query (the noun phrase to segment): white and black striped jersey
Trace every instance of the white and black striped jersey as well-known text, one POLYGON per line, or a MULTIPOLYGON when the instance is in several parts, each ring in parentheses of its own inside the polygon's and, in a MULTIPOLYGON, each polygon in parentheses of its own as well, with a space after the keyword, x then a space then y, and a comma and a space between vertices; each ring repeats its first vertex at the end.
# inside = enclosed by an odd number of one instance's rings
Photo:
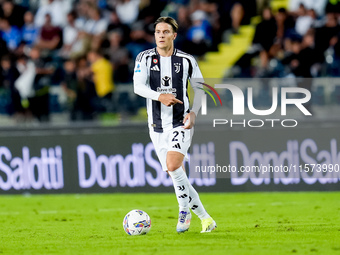
POLYGON ((188 89, 188 83, 189 79, 195 94, 192 110, 197 115, 201 105, 200 96, 205 92, 197 88, 203 88, 199 82, 203 82, 203 77, 196 60, 193 56, 176 49, 170 57, 164 57, 160 56, 155 48, 141 52, 136 58, 134 72, 134 92, 139 95, 147 99, 147 109, 149 126, 156 132, 160 132, 183 125, 183 120, 185 115, 190 112, 189 106, 188 89), (175 95, 177 99, 181 100, 184 104, 177 104, 167 107, 157 100, 162 93, 171 93, 175 95))

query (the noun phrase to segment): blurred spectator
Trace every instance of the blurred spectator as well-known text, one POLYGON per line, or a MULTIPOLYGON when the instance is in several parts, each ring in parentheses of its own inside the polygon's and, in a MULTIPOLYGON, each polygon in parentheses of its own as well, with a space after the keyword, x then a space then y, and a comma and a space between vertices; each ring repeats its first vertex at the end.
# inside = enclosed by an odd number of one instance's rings
POLYGON ((289 11, 293 12, 297 12, 299 10, 301 3, 307 9, 309 10, 314 9, 318 16, 321 16, 325 14, 325 8, 328 0, 289 0, 289 11))
POLYGON ((108 95, 99 103, 98 100, 93 82, 91 80, 91 76, 88 68, 87 63, 85 58, 80 58, 77 62, 73 60, 66 60, 64 64, 64 68, 65 72, 63 81, 61 84, 63 89, 66 93, 68 99, 68 103, 70 114, 70 120, 74 121, 81 120, 89 120, 93 119, 95 111, 96 112, 104 111, 103 108, 107 103, 111 104, 111 100, 108 95), (101 103, 105 105, 100 105, 100 109, 97 105, 101 103))
POLYGON ((224 31, 220 22, 221 17, 220 17, 218 8, 219 8, 218 4, 214 2, 203 1, 201 2, 200 3, 200 9, 205 11, 209 17, 208 20, 211 25, 212 31, 212 40, 210 48, 209 46, 209 51, 218 51, 218 45, 221 43, 224 31))
POLYGON ((15 87, 18 91, 20 95, 21 99, 23 103, 23 107, 28 108, 28 100, 26 100, 30 97, 33 97, 34 95, 33 85, 36 73, 35 72, 35 65, 33 61, 28 60, 28 57, 25 55, 19 55, 16 61, 16 67, 19 71, 20 75, 16 81, 15 82, 15 87))
POLYGON ((84 31, 91 35, 103 35, 106 31, 108 24, 107 20, 105 18, 101 17, 101 14, 99 9, 95 7, 93 7, 88 10, 88 12, 89 18, 84 25, 84 31))
POLYGON ((139 53, 140 52, 150 48, 154 47, 154 44, 147 40, 150 40, 144 28, 144 23, 141 21, 134 23, 131 28, 130 39, 131 40, 126 46, 129 52, 132 59, 135 59, 139 53))
POLYGON ((282 63, 287 66, 286 73, 288 74, 290 73, 297 77, 303 77, 308 78, 312 77, 311 69, 314 64, 318 62, 318 60, 316 57, 314 46, 314 35, 313 31, 309 31, 302 39, 296 38, 291 41, 291 51, 283 60, 282 58, 282 63))
POLYGON ((48 0, 48 3, 45 5, 41 5, 37 11, 37 12, 35 16, 35 25, 39 27, 42 27, 45 23, 45 18, 48 13, 51 17, 51 23, 53 26, 57 26, 62 27, 66 24, 66 18, 67 12, 68 14, 71 9, 71 1, 69 0, 48 0))
MULTIPOLYGON (((175 1, 168 1, 168 2, 161 11, 161 15, 159 16, 168 16, 172 17, 176 19, 178 19, 178 11, 180 4, 179 4, 175 1)), ((198 6, 197 2, 195 0, 195 7, 191 9, 197 9, 196 5, 198 6)), ((145 11, 141 11, 141 14, 144 15, 145 15, 145 11)), ((152 15, 151 13, 148 15, 152 15)))
MULTIPOLYGON (((3 40, 1 30, 0 33, 0 58, 8 53, 8 50, 6 41, 3 40)), ((1 24, 1 20, 0 19, 0 24, 1 24)), ((1 25, 0 26, 0 31, 1 29, 1 25)))
POLYGON ((100 11, 97 7, 93 7, 88 10, 89 19, 85 22, 83 31, 84 30, 90 37, 91 35, 91 48, 95 50, 98 50, 101 45, 104 36, 107 29, 108 23, 106 19, 102 17, 100 11))
POLYGON ((10 89, 15 86, 14 85, 15 80, 19 77, 19 72, 16 68, 16 67, 12 65, 12 61, 10 56, 8 55, 6 55, 1 58, 1 80, 2 80, 1 84, 2 88, 9 89, 10 89))
POLYGON ((186 40, 188 30, 191 25, 191 21, 188 7, 184 6, 180 6, 178 9, 177 14, 177 20, 178 24, 181 24, 178 29, 177 32, 177 36, 175 42, 174 40, 175 46, 175 47, 181 49, 185 50, 185 45, 184 45, 186 40))
POLYGON ((220 22, 222 31, 231 29, 233 33, 238 33, 239 26, 242 25, 249 24, 252 17, 256 15, 256 0, 232 0, 226 1, 220 0, 216 0, 218 7, 217 9, 219 13, 220 18, 220 22))
POLYGON ((277 24, 270 7, 265 7, 262 11, 262 19, 260 23, 256 26, 252 44, 244 55, 242 55, 240 59, 236 61, 235 65, 231 70, 233 77, 251 77, 255 75, 255 73, 261 72, 261 69, 266 69, 268 65, 269 61, 271 57, 271 51, 275 42, 277 34, 277 24), (252 59, 259 55, 260 57, 260 63, 258 67, 254 72, 251 67, 252 59))
POLYGON ((115 8, 118 16, 120 20, 123 24, 131 24, 137 20, 139 13, 139 8, 140 0, 117 0, 117 2, 115 8))
POLYGON ((324 54, 327 49, 331 46, 332 46, 336 43, 336 39, 340 31, 340 27, 337 20, 336 14, 332 13, 327 13, 326 16, 326 23, 322 26, 315 29, 315 46, 316 52, 318 56, 318 59, 323 62, 324 60, 324 54))
POLYGON ((212 41, 211 26, 207 19, 207 16, 205 12, 201 10, 198 10, 191 14, 192 26, 189 27, 187 34, 187 43, 185 47, 185 51, 195 56, 202 57, 208 50, 210 46, 212 41))
MULTIPOLYGON (((315 55, 314 40, 314 34, 313 30, 309 30, 302 39, 298 38, 294 38, 291 42, 291 53, 287 55, 283 60, 282 58, 282 64, 286 65, 285 73, 286 77, 292 75, 299 78, 305 78, 303 79, 297 79, 297 86, 312 91, 312 76, 313 78, 312 72, 313 66, 318 63, 318 58, 316 53, 315 55)), ((311 101, 310 101, 306 103, 303 105, 312 113, 311 101)))
POLYGON ((131 82, 132 80, 132 76, 129 69, 129 54, 128 50, 124 47, 122 47, 122 45, 123 35, 121 31, 117 29, 110 32, 108 36, 109 44, 109 48, 106 49, 106 54, 109 58, 112 64, 113 64, 114 72, 114 79, 115 83, 124 83, 131 82))
POLYGON ((168 13, 166 13, 166 8, 169 4, 173 3, 178 6, 181 5, 188 5, 190 0, 174 0, 170 1, 166 0, 141 0, 139 6, 139 12, 138 19, 146 21, 145 19, 147 18, 151 18, 152 19, 151 23, 152 23, 160 16, 173 16, 168 13))
POLYGON ((295 71, 297 76, 303 77, 307 77, 308 78, 313 76, 312 73, 312 69, 314 65, 320 61, 315 53, 315 47, 314 43, 315 39, 315 35, 313 30, 308 30, 310 31, 306 32, 302 40, 301 48, 300 52, 298 56, 298 65, 295 71))
POLYGON ((13 52, 17 49, 21 42, 21 34, 18 28, 14 26, 11 26, 7 18, 0 18, 0 30, 2 39, 6 42, 8 49, 12 51, 13 52))
POLYGON ((64 75, 61 84, 62 89, 64 90, 67 96, 68 101, 67 99, 68 108, 70 112, 70 118, 71 120, 75 120, 77 119, 76 106, 78 91, 78 82, 76 72, 76 62, 73 60, 66 60, 63 65, 64 69, 64 75))
POLYGON ((14 26, 20 29, 23 26, 24 22, 23 16, 24 18, 25 9, 22 7, 13 3, 13 1, 8 0, 4 0, 2 4, 2 12, 1 16, 7 19, 12 27, 13 26, 14 26))
POLYGON ((336 44, 335 42, 334 47, 330 47, 326 52, 325 56, 326 62, 326 75, 328 75, 334 77, 340 77, 340 48, 339 35, 337 38, 336 44))
POLYGON ((63 45, 61 51, 61 55, 67 58, 72 54, 73 48, 77 41, 79 33, 78 29, 76 26, 76 22, 77 15, 75 11, 73 11, 67 14, 67 25, 63 28, 62 35, 63 45))
POLYGON ((76 4, 75 6, 75 10, 77 14, 76 25, 79 29, 83 29, 86 22, 89 18, 89 9, 93 7, 88 1, 83 0, 79 0, 76 4))
POLYGON ((107 32, 111 32, 111 31, 119 29, 121 31, 122 35, 122 45, 126 45, 129 42, 130 38, 130 34, 131 30, 129 26, 125 24, 121 23, 117 14, 115 11, 112 11, 110 17, 108 28, 107 27, 107 32))
POLYGON ((40 48, 35 47, 30 50, 30 58, 34 65, 35 69, 35 75, 34 79, 33 84, 34 95, 28 99, 29 103, 29 107, 34 117, 36 117, 39 121, 44 122, 49 121, 49 92, 50 80, 51 76, 54 72, 55 68, 51 64, 47 62, 42 59, 40 53, 40 48))
POLYGON ((90 45, 90 37, 84 32, 82 32, 76 23, 77 15, 75 11, 71 11, 67 16, 67 25, 64 27, 63 32, 63 46, 61 50, 61 56, 67 59, 68 58, 73 58, 73 59, 77 58, 81 56, 84 56, 89 49, 90 45))
POLYGON ((25 45, 32 46, 34 45, 36 41, 39 34, 39 30, 38 27, 35 26, 34 21, 34 16, 32 12, 31 11, 27 11, 24 15, 24 24, 21 30, 21 33, 22 41, 25 45))
POLYGON ((276 21, 272 13, 271 8, 268 7, 263 9, 262 14, 262 20, 256 27, 254 36, 253 41, 253 45, 259 49, 260 53, 261 67, 265 68, 268 64, 269 58, 269 52, 273 45, 274 45, 275 39, 277 35, 277 26, 276 21))
POLYGON ((316 19, 315 11, 312 9, 306 10, 304 7, 300 9, 301 11, 299 14, 298 18, 296 20, 295 29, 297 33, 301 36, 304 36, 309 29, 313 26, 314 22, 316 19))
POLYGON ((51 21, 51 17, 48 13, 45 16, 45 22, 41 29, 39 37, 36 44, 35 43, 35 47, 41 50, 46 50, 51 51, 49 50, 54 50, 60 47, 62 43, 62 39, 61 36, 62 32, 60 28, 53 25, 51 21))
POLYGON ((238 33, 239 29, 240 26, 245 14, 244 12, 244 8, 243 6, 240 2, 236 2, 233 6, 231 10, 232 28, 233 33, 238 33))
MULTIPOLYGON (((93 105, 93 101, 96 97, 96 93, 94 85, 91 78, 91 72, 88 67, 86 57, 80 57, 76 62, 76 70, 77 82, 76 97, 74 101, 74 104, 71 109, 72 109, 71 116, 70 116, 72 120, 89 120, 93 119, 94 109, 93 105)), ((66 73, 73 73, 73 68, 71 64, 71 67, 64 66, 66 73)), ((74 85, 68 84, 67 77, 63 83, 65 83, 68 89, 74 89, 74 85)))
POLYGON ((295 21, 292 15, 289 14, 285 8, 280 8, 276 14, 275 16, 277 27, 277 39, 279 43, 282 43, 285 37, 293 36, 296 34, 295 29, 295 21))
POLYGON ((87 58, 91 65, 90 67, 92 72, 93 81, 95 88, 97 97, 93 101, 93 105, 96 112, 105 112, 109 111, 113 109, 112 94, 114 89, 113 76, 113 71, 111 63, 98 52, 93 50, 88 53, 87 58))
POLYGON ((9 107, 7 110, 9 114, 22 114, 24 110, 21 104, 21 100, 20 95, 18 91, 15 87, 15 82, 20 75, 19 71, 17 69, 12 63, 11 57, 8 55, 6 55, 1 58, 1 63, 0 84, 0 88, 6 90, 10 93, 11 103, 9 107))

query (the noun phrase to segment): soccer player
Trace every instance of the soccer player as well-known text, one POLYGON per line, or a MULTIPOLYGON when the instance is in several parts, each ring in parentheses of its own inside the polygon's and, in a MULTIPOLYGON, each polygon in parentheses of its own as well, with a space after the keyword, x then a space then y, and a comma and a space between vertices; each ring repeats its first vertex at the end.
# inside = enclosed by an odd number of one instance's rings
POLYGON ((191 185, 185 172, 183 162, 185 156, 190 145, 196 116, 201 106, 200 99, 203 91, 199 88, 203 86, 197 81, 203 81, 202 74, 194 57, 188 54, 174 48, 174 41, 177 35, 178 24, 172 17, 159 17, 154 24, 155 30, 155 39, 157 47, 142 52, 137 56, 134 71, 134 92, 139 95, 147 99, 148 124, 150 137, 154 145, 156 153, 164 170, 171 176, 173 183, 179 206, 179 215, 176 229, 179 233, 187 231, 190 227, 191 215, 190 209, 201 219, 202 225, 202 232, 210 232, 216 227, 216 223, 206 211, 200 200, 198 193, 191 185), (190 81, 195 93, 193 105, 191 111, 189 108, 189 101, 187 91, 188 79, 190 81))

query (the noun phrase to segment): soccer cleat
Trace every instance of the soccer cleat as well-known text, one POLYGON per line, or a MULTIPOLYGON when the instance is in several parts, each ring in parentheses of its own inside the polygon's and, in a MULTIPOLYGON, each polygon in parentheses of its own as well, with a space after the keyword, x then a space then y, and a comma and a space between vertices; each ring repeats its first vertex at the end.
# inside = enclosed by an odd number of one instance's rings
POLYGON ((178 221, 176 229, 178 233, 182 233, 189 230, 191 219, 191 214, 189 210, 189 212, 181 211, 179 213, 178 221))
POLYGON ((204 219, 201 221, 202 225, 202 229, 201 233, 210 232, 216 228, 217 227, 216 223, 213 219, 213 218, 209 217, 211 218, 205 219, 204 219))

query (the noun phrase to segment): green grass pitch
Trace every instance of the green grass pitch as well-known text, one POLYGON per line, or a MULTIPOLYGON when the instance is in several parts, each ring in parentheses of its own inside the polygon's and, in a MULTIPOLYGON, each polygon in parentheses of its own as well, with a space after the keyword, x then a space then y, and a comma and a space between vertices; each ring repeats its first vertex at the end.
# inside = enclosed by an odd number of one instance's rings
POLYGON ((201 225, 199 220, 194 214, 189 232, 177 234, 175 228, 177 221, 177 202, 174 194, 114 194, 68 195, 0 196, 0 254, 102 254, 243 254, 340 254, 340 192, 296 192, 282 193, 273 192, 269 193, 201 193, 200 197, 207 210, 217 222, 218 227, 214 232, 201 234, 201 225), (149 233, 143 236, 129 236, 123 231, 122 222, 126 212, 136 208, 144 210, 151 216, 152 227, 149 233))

